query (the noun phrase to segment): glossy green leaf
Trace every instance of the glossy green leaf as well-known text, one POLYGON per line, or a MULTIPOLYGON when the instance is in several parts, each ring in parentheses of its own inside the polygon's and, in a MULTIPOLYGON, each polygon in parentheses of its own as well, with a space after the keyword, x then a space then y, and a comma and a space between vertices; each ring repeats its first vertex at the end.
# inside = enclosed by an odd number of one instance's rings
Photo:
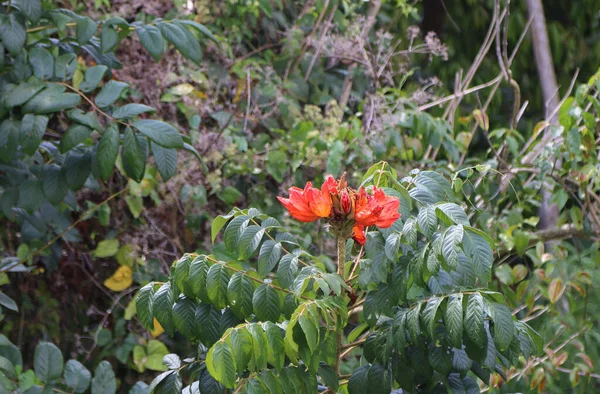
POLYGON ((92 376, 90 371, 82 364, 76 360, 70 360, 65 364, 64 377, 66 385, 70 388, 76 393, 84 393, 88 388, 90 384, 92 376))
POLYGON ((137 182, 140 182, 143 178, 145 171, 145 164, 146 160, 145 153, 138 139, 130 128, 126 128, 124 134, 122 155, 123 157, 123 166, 127 175, 137 182))
POLYGON ((209 268, 207 275, 206 284, 207 295, 210 301, 216 308, 221 309, 227 306, 227 292, 230 275, 228 268, 223 264, 215 264, 209 268))
POLYGON ((233 388, 236 380, 236 367, 231 348, 227 342, 219 341, 208 351, 206 358, 206 365, 209 372, 214 378, 226 387, 233 388))
POLYGON ((30 114, 26 114, 23 118, 21 124, 20 142, 23 152, 30 156, 32 156, 37 151, 47 127, 49 119, 45 116, 38 116, 30 114))
POLYGON ((467 308, 465 312, 464 326, 467 336, 472 340, 474 344, 480 347, 483 347, 486 335, 484 327, 484 308, 482 296, 478 293, 473 293, 468 296, 467 308))
POLYGON ((136 313, 142 324, 145 328, 150 330, 154 330, 154 297, 155 291, 154 286, 154 282, 151 282, 141 288, 137 295, 136 302, 136 313))
POLYGON ((95 98, 95 102, 98 107, 103 108, 108 106, 112 104, 118 100, 125 89, 130 86, 126 83, 113 80, 109 80, 102 88, 98 94, 95 98))
POLYGON ((47 342, 39 342, 35 349, 34 362, 34 369, 37 377, 41 382, 49 384, 54 383, 60 379, 63 371, 64 363, 63 357, 61 352, 54 344, 47 342))
POLYGON ((157 27, 149 25, 141 26, 135 28, 142 45, 150 54, 154 59, 154 60, 158 62, 162 56, 164 48, 164 41, 161 33, 157 27))
POLYGON ((101 361, 94 371, 94 376, 92 380, 91 389, 91 394, 115 394, 117 389, 117 384, 114 372, 111 365, 108 361, 101 361))
POLYGON ((173 315, 172 310, 174 301, 170 282, 166 282, 155 292, 153 299, 153 304, 154 316, 167 333, 172 336, 174 333, 175 327, 173 321, 173 315))
POLYGON ((155 120, 140 120, 133 123, 132 126, 148 137, 157 144, 165 148, 182 148, 183 144, 183 140, 175 128, 167 123, 155 120))
POLYGON ((254 292, 252 300, 253 308, 256 319, 260 321, 278 321, 281 313, 282 303, 278 293, 274 288, 267 284, 261 284, 254 292))
POLYGON ((253 313, 253 306, 252 301, 255 288, 253 281, 245 274, 237 271, 231 278, 228 285, 227 292, 228 303, 232 311, 239 319, 246 319, 253 313))
POLYGON ((444 317, 444 321, 447 331, 448 338, 451 345, 457 348, 461 348, 463 333, 463 296, 460 292, 449 296, 447 305, 444 317))

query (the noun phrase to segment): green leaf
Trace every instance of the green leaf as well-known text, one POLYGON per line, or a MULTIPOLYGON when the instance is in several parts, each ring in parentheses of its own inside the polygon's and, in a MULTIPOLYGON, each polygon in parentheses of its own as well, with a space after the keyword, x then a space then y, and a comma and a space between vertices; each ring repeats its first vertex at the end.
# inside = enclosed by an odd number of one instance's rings
POLYGON ((453 294, 449 296, 444 318, 444 322, 447 329, 447 333, 450 344, 456 348, 460 349, 462 344, 463 330, 463 295, 459 293, 457 294, 453 294))
POLYGON ((57 57, 55 61, 54 72, 56 78, 60 80, 65 82, 71 80, 77 67, 77 56, 73 53, 66 53, 57 57))
POLYGON ((72 149, 90 137, 92 130, 86 126, 77 124, 72 124, 67 130, 62 137, 60 143, 60 152, 64 153, 72 149))
POLYGON ((390 392, 392 388, 390 379, 389 375, 387 371, 383 366, 378 364, 374 364, 369 368, 368 375, 368 379, 369 393, 386 393, 390 392))
POLYGON ((358 368, 354 370, 348 382, 348 390, 349 394, 362 394, 369 393, 369 385, 368 374, 370 366, 368 365, 363 365, 358 368))
POLYGON ((103 23, 101 37, 101 48, 100 50, 101 54, 105 54, 113 50, 117 46, 118 42, 118 33, 113 27, 103 23))
POLYGON ((29 100, 22 108, 23 113, 47 114, 64 110, 78 106, 81 102, 81 98, 78 94, 72 93, 65 93, 55 88, 46 88, 29 100))
POLYGON ((218 216, 212 221, 211 226, 211 242, 215 243, 214 242, 218 234, 231 218, 234 215, 231 214, 227 215, 220 215, 218 216))
POLYGON ((108 67, 104 65, 96 65, 98 66, 93 66, 86 69, 84 79, 80 86, 80 90, 87 93, 92 91, 96 89, 102 81, 102 80, 108 69, 108 67))
POLYGON ((0 162, 9 162, 13 157, 18 145, 19 139, 19 134, 20 128, 19 122, 14 121, 9 119, 5 119, 0 125, 0 162))
POLYGON ((463 248, 466 255, 472 259, 476 275, 480 282, 485 285, 491 280, 491 276, 493 261, 493 256, 490 244, 485 238, 478 234, 473 232, 466 228, 463 238, 463 248))
POLYGON ((78 43, 82 45, 87 43, 95 34, 97 30, 97 24, 93 20, 88 17, 78 17, 76 21, 77 28, 76 31, 76 36, 78 43))
POLYGON ((386 257, 393 261, 397 260, 401 242, 401 234, 397 233, 393 233, 386 238, 385 245, 384 249, 386 257))
POLYGON ((93 394, 115 394, 117 389, 117 384, 114 372, 109 362, 107 361, 101 361, 97 367, 94 373, 94 378, 92 379, 91 392, 93 394))
POLYGON ((206 279, 209 268, 209 266, 206 262, 206 258, 203 256, 197 256, 192 262, 189 269, 189 281, 191 282, 192 290, 195 296, 199 298, 203 302, 209 302, 209 300, 206 288, 206 279))
POLYGON ((195 321, 195 314, 197 306, 194 301, 186 297, 181 297, 175 304, 173 307, 173 321, 176 328, 187 338, 192 341, 196 338, 195 321))
POLYGON ((223 264, 213 264, 208 271, 207 275, 206 286, 207 293, 211 303, 218 309, 224 309, 227 305, 227 292, 230 275, 228 268, 223 264))
POLYGON ((422 304, 418 303, 416 306, 407 313, 406 322, 406 327, 409 333, 411 339, 414 344, 419 343, 419 337, 421 333, 420 322, 420 311, 422 304))
POLYGON ((107 240, 103 240, 99 242, 94 252, 94 257, 99 258, 105 258, 114 256, 118 252, 119 246, 119 239, 109 239, 107 240))
POLYGON ((282 301, 278 293, 274 288, 267 284, 261 284, 254 292, 252 300, 253 308, 256 319, 260 321, 269 321, 278 322, 281 313, 282 301))
POLYGON ((494 323, 493 326, 493 330, 494 342, 497 348, 502 351, 507 350, 513 340, 515 332, 515 327, 510 309, 505 304, 495 303, 496 302, 490 304, 491 308, 491 317, 494 323))
POLYGON ((468 218, 466 214, 462 208, 456 204, 452 203, 444 203, 442 204, 436 205, 436 213, 439 219, 448 225, 454 224, 466 226, 470 225, 468 218))
POLYGON ((68 191, 68 185, 64 173, 59 166, 55 164, 52 164, 44 167, 42 184, 44 196, 53 204, 56 205, 62 202, 68 191))
POLYGON ((462 242, 463 237, 464 233, 462 225, 453 225, 448 228, 445 232, 443 236, 442 245, 442 255, 449 266, 455 270, 458 266, 458 254, 460 249, 459 246, 462 242))
POLYGON ((26 41, 27 35, 25 28, 25 22, 18 13, 10 13, 7 15, 0 15, 0 38, 6 48, 11 54, 16 56, 24 46, 26 41))
POLYGON ((266 240, 261 247, 258 260, 258 273, 263 277, 270 273, 279 261, 281 254, 282 246, 280 242, 276 242, 272 240, 266 240))
POLYGON ((255 288, 252 280, 245 274, 237 271, 231 278, 228 285, 227 292, 227 296, 230 307, 235 316, 241 319, 246 319, 252 314, 253 310, 252 300, 255 288))
POLYGON ((173 303, 173 294, 170 282, 166 282, 155 292, 153 299, 153 304, 154 316, 167 333, 172 336, 175 330, 172 313, 173 303))
POLYGON ((5 97, 2 98, 8 108, 22 105, 32 98, 39 92, 46 87, 46 84, 41 83, 36 81, 35 82, 23 82, 18 85, 5 97))
POLYGON ((474 344, 480 348, 484 346, 486 334, 484 326, 484 308, 482 296, 478 293, 469 295, 468 300, 467 307, 465 314, 464 326, 468 337, 472 340, 474 344))
POLYGON ((155 291, 154 286, 154 282, 151 282, 141 288, 137 295, 136 302, 136 313, 144 327, 150 330, 154 330, 154 297, 155 291))
POLYGON ((278 372, 283 368, 285 360, 285 348, 283 334, 284 336, 282 329, 275 324, 271 322, 263 322, 263 328, 266 334, 267 339, 269 346, 267 350, 268 356, 268 361, 278 372))
POLYGON ((241 215, 236 217, 228 224, 224 233, 224 242, 226 247, 229 251, 236 252, 237 250, 237 245, 239 238, 244 230, 247 226, 249 221, 250 221, 250 217, 246 215, 241 215))
POLYGON ((71 151, 64 160, 62 167, 70 189, 74 191, 81 189, 87 180, 92 169, 91 155, 89 151, 82 153, 71 151))
POLYGON ((200 63, 202 59, 202 51, 198 41, 194 35, 181 25, 176 23, 163 22, 159 22, 157 26, 165 39, 169 42, 174 45, 177 50, 185 57, 197 63, 200 63))
POLYGON ((123 142, 123 150, 122 154, 123 158, 123 167, 128 176, 137 182, 141 182, 143 178, 145 170, 145 162, 146 160, 145 153, 140 143, 137 138, 128 126, 125 130, 123 142))
POLYGON ((233 352, 238 373, 243 373, 246 369, 248 364, 251 359, 252 355, 252 337, 248 330, 244 328, 237 329, 232 329, 230 333, 230 339, 233 352))
POLYGON ((45 116, 38 116, 30 114, 25 114, 21 123, 21 128, 20 141, 23 152, 30 156, 32 156, 37 151, 47 127, 49 119, 45 116))
POLYGON ((105 131, 98 144, 96 155, 96 159, 102 178, 107 181, 114 167, 118 155, 120 142, 118 129, 114 125, 110 125, 105 131))
POLYGON ((163 364, 165 364, 169 370, 178 370, 181 366, 181 361, 180 357, 176 354, 168 354, 164 356, 163 360, 163 364))
POLYGON ((62 354, 58 348, 54 344, 47 342, 41 342, 35 347, 34 364, 34 368, 37 378, 44 383, 49 384, 53 383, 59 380, 61 377, 63 370, 64 363, 62 354))
POLYGON ((72 389, 76 393, 84 393, 90 385, 91 379, 91 372, 82 364, 76 360, 71 359, 67 362, 65 366, 64 375, 65 382, 68 387, 72 389))
POLYGON ((179 23, 182 24, 193 26, 195 28, 204 35, 217 44, 218 44, 218 42, 216 38, 210 31, 210 30, 203 25, 192 20, 178 20, 179 23))
POLYGON ((0 305, 1 305, 7 308, 16 312, 18 312, 18 307, 14 300, 1 291, 0 292, 0 305))
POLYGON ((298 257, 290 253, 291 254, 287 254, 281 258, 277 272, 277 277, 281 286, 285 288, 289 288, 293 283, 297 273, 299 264, 298 257))
POLYGON ((132 124, 132 126, 148 137, 154 142, 159 145, 166 148, 183 148, 183 140, 175 128, 167 123, 155 120, 140 120, 132 124))
POLYGON ((438 297, 431 297, 427 303, 423 312, 423 320, 425 324, 431 338, 434 338, 435 326, 437 322, 436 316, 438 309, 440 305, 444 298, 438 297))
POLYGON ((251 225, 246 228, 241 235, 238 241, 237 248, 238 255, 238 259, 242 260, 250 258, 258 247, 264 235, 266 229, 260 226, 255 225, 251 225))
POLYGON ((44 201, 43 187, 41 181, 29 179, 23 182, 19 190, 20 201, 19 199, 20 206, 28 212, 32 212, 37 210, 44 201))
POLYGON ((219 311, 207 303, 200 303, 196 311, 196 315, 195 317, 199 340, 206 346, 210 346, 220 339, 222 333, 220 326, 222 315, 219 311))
POLYGON ((33 70, 34 75, 41 80, 50 80, 54 75, 54 58, 50 52, 44 48, 40 47, 35 47, 30 49, 28 58, 33 70))
POLYGON ((182 293, 190 296, 192 292, 187 290, 191 290, 191 285, 189 282, 189 267, 191 263, 191 258, 189 254, 185 254, 183 257, 178 260, 174 268, 174 272, 172 271, 172 282, 181 294, 182 293), (187 288, 190 287, 190 289, 187 288))
POLYGON ((36 23, 38 22, 41 16, 42 12, 42 0, 13 0, 13 5, 17 6, 20 10, 20 11, 24 13, 31 22, 36 23))
POLYGON ((112 114, 112 117, 116 119, 123 119, 132 117, 143 113, 150 112, 156 112, 156 109, 152 107, 146 105, 134 103, 130 103, 115 109, 112 114))
POLYGON ((259 324, 253 323, 247 326, 248 330, 252 337, 252 344, 253 348, 252 355, 252 362, 250 370, 253 371, 260 371, 266 369, 267 365, 268 358, 267 343, 267 338, 266 334, 263 330, 259 324))
POLYGON ((155 162, 162 179, 166 182, 177 173, 177 166, 178 154, 176 149, 171 149, 165 148, 152 142, 151 147, 155 162))
POLYGON ((86 113, 76 107, 75 109, 69 111, 67 114, 68 117, 75 122, 89 127, 92 129, 99 131, 103 131, 104 129, 99 122, 94 112, 88 112, 86 113))
MULTIPOLYGON (((301 313, 298 317, 298 321, 304 333, 307 343, 311 353, 314 353, 319 343, 319 324, 314 320, 310 314, 305 313, 301 313)), ((302 304, 299 308, 303 308, 302 304)))
POLYGON ((136 28, 137 33, 139 38, 142 45, 150 54, 154 59, 157 63, 159 61, 162 55, 164 48, 164 41, 161 32, 154 26, 146 25, 144 26, 140 26, 136 28))
POLYGON ((218 341, 208 352, 205 363, 210 374, 219 382, 228 388, 232 388, 235 386, 236 376, 236 367, 231 348, 227 342, 223 341, 218 341))
POLYGON ((437 220, 436 211, 435 207, 431 206, 423 206, 419 212, 417 221, 420 231, 429 238, 431 238, 437 229, 437 220))
POLYGON ((98 94, 95 98, 95 102, 98 107, 103 108, 108 106, 114 103, 121 95, 124 90, 130 86, 126 83, 113 80, 109 80, 102 88, 98 94))

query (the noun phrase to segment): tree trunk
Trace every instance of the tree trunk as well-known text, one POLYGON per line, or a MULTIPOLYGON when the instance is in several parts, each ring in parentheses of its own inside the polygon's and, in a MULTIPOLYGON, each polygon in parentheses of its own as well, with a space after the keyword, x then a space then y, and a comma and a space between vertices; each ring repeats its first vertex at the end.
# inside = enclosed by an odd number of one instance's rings
MULTIPOLYGON (((527 0, 529 15, 533 18, 531 28, 534 55, 541 86, 546 119, 548 119, 552 125, 557 125, 557 116, 556 114, 549 119, 550 114, 558 107, 560 100, 555 72, 552 59, 543 7, 541 0, 527 0)), ((542 204, 539 210, 539 218, 540 216, 539 228, 544 229, 549 229, 557 227, 559 212, 556 204, 550 204, 549 200, 552 194, 547 188, 543 187, 542 194, 542 204)), ((548 127, 545 132, 544 139, 551 137, 552 130, 548 127)))

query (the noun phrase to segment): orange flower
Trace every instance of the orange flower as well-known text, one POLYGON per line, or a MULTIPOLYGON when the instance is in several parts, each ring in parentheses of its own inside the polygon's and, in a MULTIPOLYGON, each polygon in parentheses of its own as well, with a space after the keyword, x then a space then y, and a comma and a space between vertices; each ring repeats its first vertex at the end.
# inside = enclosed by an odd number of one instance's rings
POLYGON ((398 210, 400 202, 398 198, 390 196, 386 196, 382 189, 375 187, 373 189, 373 195, 368 195, 363 186, 356 197, 355 216, 356 223, 365 226, 370 226, 374 225, 381 228, 386 228, 391 226, 400 216, 398 210))
POLYGON ((303 222, 311 222, 323 217, 329 217, 331 210, 330 184, 328 184, 329 179, 322 185, 322 190, 312 187, 312 183, 308 182, 303 190, 295 187, 289 189, 290 198, 277 197, 278 199, 290 213, 292 217, 303 222))
POLYGON ((358 244, 362 246, 365 245, 366 241, 366 237, 364 231, 364 226, 358 224, 353 227, 353 234, 352 236, 354 241, 358 243, 358 244))

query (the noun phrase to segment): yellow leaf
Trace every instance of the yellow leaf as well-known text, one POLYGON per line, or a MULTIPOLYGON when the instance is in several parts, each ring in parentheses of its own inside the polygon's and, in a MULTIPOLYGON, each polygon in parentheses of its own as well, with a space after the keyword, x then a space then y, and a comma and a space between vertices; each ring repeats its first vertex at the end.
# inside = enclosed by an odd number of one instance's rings
POLYGON ((236 93, 236 94, 233 100, 233 103, 237 103, 241 98, 242 94, 243 93, 245 89, 246 83, 247 82, 242 79, 241 78, 238 82, 236 93))
POLYGON ((548 288, 549 298, 551 303, 555 303, 562 295, 565 289, 563 285, 562 279, 558 278, 555 278, 550 284, 548 288))
POLYGON ((474 111, 473 112, 473 116, 477 123, 479 127, 486 131, 490 130, 489 129, 489 119, 486 113, 482 112, 482 111, 478 109, 474 111))
POLYGON ((157 320, 158 319, 154 318, 154 330, 151 330, 150 333, 153 339, 159 336, 163 333, 164 333, 164 329, 163 328, 157 320))
POLYGON ((122 291, 128 288, 132 285, 133 281, 132 276, 133 273, 131 267, 127 266, 120 266, 114 273, 111 277, 107 278, 104 282, 104 285, 108 288, 113 291, 122 291))

